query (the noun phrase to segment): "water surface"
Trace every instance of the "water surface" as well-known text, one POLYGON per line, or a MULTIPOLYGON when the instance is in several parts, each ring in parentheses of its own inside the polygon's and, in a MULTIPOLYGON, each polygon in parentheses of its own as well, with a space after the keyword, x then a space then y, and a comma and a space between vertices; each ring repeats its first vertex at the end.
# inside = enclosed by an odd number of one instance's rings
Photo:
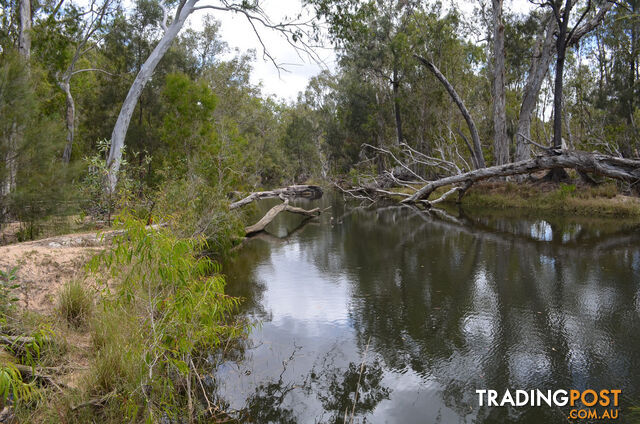
MULTIPOLYGON (((215 375, 218 392, 234 409, 248 408, 249 421, 283 423, 343 422, 345 414, 356 422, 389 423, 567 423, 569 408, 479 408, 475 389, 622 389, 622 420, 628 407, 640 404, 640 238, 637 226, 616 221, 523 216, 505 212, 453 211, 431 214, 407 207, 389 206, 368 208, 346 205, 340 197, 329 195, 319 201, 298 201, 303 207, 332 207, 320 217, 299 228, 301 217, 283 214, 268 228, 270 234, 252 240, 223 268, 229 279, 228 292, 246 298, 242 313, 262 324, 251 333, 239 362, 226 361, 215 375)), ((262 213, 278 201, 263 201, 259 206, 262 213)))

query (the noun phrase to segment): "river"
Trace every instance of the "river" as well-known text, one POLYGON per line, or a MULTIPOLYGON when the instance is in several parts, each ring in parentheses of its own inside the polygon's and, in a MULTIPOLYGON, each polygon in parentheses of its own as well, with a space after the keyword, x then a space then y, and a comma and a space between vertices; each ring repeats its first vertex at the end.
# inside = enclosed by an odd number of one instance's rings
MULTIPOLYGON (((621 389, 619 422, 627 422, 629 406, 640 405, 640 236, 637 225, 621 221, 539 217, 515 212, 450 210, 446 213, 431 214, 393 205, 366 207, 344 202, 341 196, 329 194, 319 200, 294 202, 303 207, 331 208, 299 229, 302 217, 282 214, 268 229, 272 235, 253 238, 223 267, 228 279, 228 293, 246 298, 241 313, 258 323, 234 361, 222 362, 214 376, 218 396, 228 401, 230 408, 248 408, 248 421, 259 423, 314 423, 345 422, 402 423, 567 423, 570 407, 479 407, 477 390, 556 389, 621 389)), ((260 202, 261 214, 279 201, 260 202)))

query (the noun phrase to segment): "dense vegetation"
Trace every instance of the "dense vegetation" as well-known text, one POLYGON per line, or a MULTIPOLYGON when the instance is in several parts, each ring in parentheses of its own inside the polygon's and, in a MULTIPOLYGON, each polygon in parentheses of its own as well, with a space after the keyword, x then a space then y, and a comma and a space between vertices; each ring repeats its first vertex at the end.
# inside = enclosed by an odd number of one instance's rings
MULTIPOLYGON (((209 399, 191 399, 191 385, 200 382, 196 372, 207 362, 201 353, 245 332, 246 326, 228 320, 238 301, 224 296, 224 283, 213 263, 196 257, 202 248, 224 255, 242 233, 243 216, 227 208, 234 193, 305 182, 345 178, 353 183, 391 173, 393 179, 431 179, 489 165, 502 164, 531 157, 533 144, 602 152, 616 157, 638 158, 640 110, 640 0, 618 2, 554 0, 519 11, 504 10, 501 0, 478 1, 470 14, 437 1, 341 0, 306 0, 304 4, 323 26, 297 21, 273 23, 257 1, 216 1, 215 12, 190 28, 181 28, 189 14, 204 14, 193 0, 179 2, 99 0, 85 2, 38 0, 2 0, 0 22, 0 223, 20 222, 19 239, 35 238, 48 220, 71 215, 84 224, 108 225, 121 213, 130 236, 119 240, 94 269, 111 270, 117 287, 96 301, 72 281, 61 294, 59 312, 71 326, 90 326, 95 354, 89 388, 82 399, 70 398, 66 406, 92 398, 104 404, 102 419, 150 420, 173 419, 186 407, 194 417, 208 417, 212 410, 198 410, 209 399), (214 13, 235 13, 246 16, 261 31, 278 31, 310 59, 317 57, 312 46, 323 39, 336 48, 337 68, 317 74, 293 103, 265 94, 250 79, 256 51, 230 53, 214 13), (144 226, 160 220, 170 227, 148 233, 144 226), (400 156, 409 175, 397 171, 400 156), (451 101, 454 89, 460 105, 451 101), (426 159, 414 162, 412 154, 426 159)), ((22 384, 14 366, 0 369, 0 395, 34 403, 34 385, 22 384)), ((11 274, 5 273, 0 299, 4 317, 11 317, 11 274)), ((32 349, 40 352, 44 338, 36 335, 31 348, 22 348, 19 364, 33 364, 32 349)), ((634 183, 605 184, 605 197, 634 190, 634 183)), ((48 329, 11 324, 9 330, 47 334, 48 329)), ((79 419, 88 419, 94 408, 80 408, 79 419)))

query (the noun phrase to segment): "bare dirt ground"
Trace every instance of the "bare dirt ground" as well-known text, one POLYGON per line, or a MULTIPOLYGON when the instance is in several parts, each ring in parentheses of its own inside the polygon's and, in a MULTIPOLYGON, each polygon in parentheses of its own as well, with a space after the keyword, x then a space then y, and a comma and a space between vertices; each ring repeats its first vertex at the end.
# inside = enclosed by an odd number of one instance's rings
POLYGON ((6 272, 15 268, 17 277, 19 305, 29 310, 46 315, 51 314, 55 306, 57 295, 64 283, 76 279, 84 279, 85 271, 85 265, 92 256, 102 250, 103 241, 99 235, 95 233, 89 233, 65 235, 34 241, 0 246, 0 269, 6 272))
POLYGON ((56 334, 66 345, 65 353, 56 365, 60 368, 60 373, 55 378, 61 383, 71 387, 77 387, 81 384, 89 364, 91 353, 91 342, 88 328, 71 328, 59 317, 56 309, 60 291, 64 284, 75 279, 83 281, 89 287, 96 285, 94 279, 88 277, 84 266, 93 256, 103 250, 111 232, 100 233, 92 232, 64 235, 33 241, 0 246, 0 270, 5 272, 15 269, 16 281, 19 286, 15 293, 18 298, 18 307, 22 309, 36 314, 53 323, 56 334))

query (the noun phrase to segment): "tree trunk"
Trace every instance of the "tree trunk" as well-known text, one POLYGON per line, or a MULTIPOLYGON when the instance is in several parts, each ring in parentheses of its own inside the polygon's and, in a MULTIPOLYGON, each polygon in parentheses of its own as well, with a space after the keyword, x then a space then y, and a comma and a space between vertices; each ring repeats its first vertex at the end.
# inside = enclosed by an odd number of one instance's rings
POLYGON ((20 20, 18 46, 20 55, 28 62, 30 58, 31 42, 31 7, 30 0, 20 0, 19 7, 19 16, 20 20))
POLYGON ((66 143, 63 155, 63 161, 66 165, 70 162, 75 130, 75 103, 70 90, 70 83, 68 79, 60 83, 60 88, 64 91, 66 98, 66 128, 67 130, 66 143))
POLYGON ((563 73, 566 49, 566 42, 562 41, 565 34, 560 30, 559 40, 556 42, 558 51, 556 65, 556 71, 554 85, 554 100, 553 104, 554 108, 553 133, 553 147, 557 149, 562 148, 562 132, 563 88, 563 73))
POLYGON ((427 199, 430 194, 439 187, 455 184, 464 183, 468 185, 477 181, 489 178, 531 173, 536 171, 569 168, 573 168, 580 172, 597 174, 625 181, 638 181, 640 177, 640 160, 627 159, 602 154, 579 151, 554 150, 547 154, 536 157, 536 158, 504 165, 481 169, 436 180, 428 183, 415 193, 403 200, 403 203, 415 203, 427 199))
POLYGON ((502 12, 503 0, 493 0, 494 51, 493 88, 494 140, 494 158, 497 165, 505 164, 509 162, 509 141, 507 136, 506 115, 505 82, 505 66, 504 43, 504 26, 502 20, 502 12))
POLYGON ((311 210, 306 210, 301 208, 290 206, 288 203, 288 198, 281 204, 277 205, 272 208, 255 224, 245 228, 245 235, 248 236, 264 231, 267 225, 272 222, 279 213, 285 211, 302 215, 308 217, 313 217, 317 216, 321 213, 319 208, 315 208, 311 210))
POLYGON ((398 146, 404 142, 401 115, 399 101, 399 85, 398 72, 396 67, 394 66, 392 79, 393 97, 394 111, 396 127, 397 139, 398 146))
POLYGON ((134 111, 139 98, 146 84, 150 79, 156 67, 169 48, 183 26, 187 18, 191 13, 198 0, 187 0, 172 23, 168 27, 160 41, 146 60, 140 69, 124 101, 112 133, 110 151, 106 162, 108 170, 106 185, 105 189, 110 192, 114 192, 117 182, 119 169, 122 158, 122 152, 127 131, 134 111))
POLYGON ((418 55, 413 56, 420 61, 424 65, 433 73, 444 86, 461 112, 469 128, 473 144, 473 149, 471 152, 472 157, 475 159, 474 164, 477 169, 486 167, 484 160, 481 144, 478 132, 474 122, 470 114, 456 91, 446 78, 434 64, 418 55))
POLYGON ((536 106, 541 87, 550 65, 554 51, 554 33, 557 26, 555 19, 551 15, 546 26, 544 39, 539 41, 530 67, 525 85, 519 117, 516 130, 516 145, 515 160, 518 161, 529 159, 531 154, 530 145, 527 140, 531 138, 530 132, 532 116, 536 106))
MULTIPOLYGON (((555 42, 555 32, 558 27, 557 22, 552 11, 546 26, 544 41, 540 42, 532 60, 531 66, 529 70, 523 94, 523 98, 518 122, 516 132, 516 148, 515 161, 525 160, 530 158, 530 146, 527 140, 530 139, 530 131, 532 115, 535 108, 540 90, 554 53, 555 42)), ((614 3, 606 2, 591 20, 583 24, 575 30, 572 36, 568 41, 568 46, 573 46, 585 35, 598 26, 605 16, 608 11, 612 8, 614 3)))
POLYGON ((323 193, 322 189, 318 186, 310 185, 295 185, 287 187, 266 191, 254 192, 238 201, 232 203, 228 208, 231 210, 244 206, 256 200, 268 198, 273 198, 278 197, 282 199, 293 197, 303 197, 312 199, 316 199, 322 197, 323 193))
MULTIPOLYGON (((6 197, 16 189, 17 181, 18 161, 17 163, 18 146, 19 142, 22 137, 23 129, 19 127, 18 122, 14 121, 12 125, 6 148, 5 158, 6 176, 0 187, 0 201, 2 201, 2 210, 0 210, 0 215, 5 215, 7 212, 7 206, 6 197)), ((23 58, 27 74, 30 70, 29 62, 30 60, 31 40, 31 7, 30 0, 19 0, 19 24, 18 49, 20 56, 23 58)))

